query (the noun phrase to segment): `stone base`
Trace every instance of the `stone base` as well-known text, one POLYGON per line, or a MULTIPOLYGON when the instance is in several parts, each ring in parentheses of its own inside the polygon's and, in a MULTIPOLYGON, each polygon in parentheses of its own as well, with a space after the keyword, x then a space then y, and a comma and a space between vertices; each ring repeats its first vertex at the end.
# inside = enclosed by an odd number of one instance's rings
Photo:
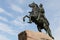
POLYGON ((54 40, 46 34, 40 32, 36 32, 25 30, 27 31, 24 31, 19 34, 18 35, 18 40, 54 40))

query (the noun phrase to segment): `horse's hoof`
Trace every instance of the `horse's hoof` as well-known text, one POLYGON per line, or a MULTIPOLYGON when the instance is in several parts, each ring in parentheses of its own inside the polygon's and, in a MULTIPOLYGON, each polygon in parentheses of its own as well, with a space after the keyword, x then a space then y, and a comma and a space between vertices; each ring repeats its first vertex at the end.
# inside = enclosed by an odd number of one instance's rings
POLYGON ((29 22, 27 23, 31 23, 33 22, 29 22))
POLYGON ((23 21, 25 22, 24 18, 23 21))

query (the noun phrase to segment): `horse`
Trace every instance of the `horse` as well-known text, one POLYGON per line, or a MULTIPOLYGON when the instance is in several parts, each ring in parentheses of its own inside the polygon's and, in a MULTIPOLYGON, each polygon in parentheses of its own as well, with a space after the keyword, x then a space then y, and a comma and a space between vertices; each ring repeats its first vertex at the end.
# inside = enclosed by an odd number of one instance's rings
POLYGON ((43 20, 40 19, 39 21, 37 20, 36 20, 38 16, 38 12, 39 8, 38 8, 37 4, 33 3, 28 5, 30 6, 28 7, 31 7, 33 12, 30 13, 30 14, 34 13, 33 14, 32 16, 25 15, 23 18, 23 20, 24 22, 26 17, 29 18, 31 17, 32 22, 36 24, 39 32, 41 32, 42 28, 43 29, 47 32, 45 33, 48 33, 49 37, 50 36, 53 40, 54 38, 51 33, 51 31, 49 27, 50 26, 45 23, 47 21, 45 19, 43 20), (45 22, 44 23, 44 21, 45 21, 45 22))

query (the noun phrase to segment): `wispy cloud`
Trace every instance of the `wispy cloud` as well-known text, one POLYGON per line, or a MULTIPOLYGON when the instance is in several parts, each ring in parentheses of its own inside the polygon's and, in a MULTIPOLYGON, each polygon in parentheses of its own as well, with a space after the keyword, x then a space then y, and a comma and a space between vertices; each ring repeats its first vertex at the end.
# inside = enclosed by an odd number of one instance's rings
POLYGON ((15 5, 16 4, 11 4, 11 6, 10 6, 12 10, 22 13, 25 11, 20 7, 15 5))
POLYGON ((9 21, 5 18, 0 16, 0 20, 8 22, 9 21))
POLYGON ((4 12, 4 11, 1 7, 0 9, 0 13, 4 12))
POLYGON ((9 34, 14 35, 15 35, 15 31, 11 29, 9 25, 2 23, 0 23, 0 30, 9 34))
POLYGON ((17 17, 16 19, 11 22, 17 26, 24 27, 28 25, 28 23, 24 23, 23 21, 23 17, 17 17))
POLYGON ((55 36, 54 34, 55 40, 60 40, 60 27, 58 27, 57 29, 56 27, 55 36))
POLYGON ((19 4, 23 4, 27 1, 25 0, 8 0, 7 1, 9 4, 14 3, 19 4))
POLYGON ((0 13, 4 13, 9 16, 14 17, 11 13, 9 13, 2 8, 0 8, 0 13))
POLYGON ((18 3, 22 4, 27 0, 18 0, 18 3))
POLYGON ((11 40, 9 39, 5 36, 0 34, 0 40, 11 40))
POLYGON ((45 3, 46 9, 47 9, 57 12, 59 9, 60 11, 60 4, 59 6, 60 0, 47 0, 46 5, 45 3), (57 4, 58 4, 58 5, 57 6, 57 4))

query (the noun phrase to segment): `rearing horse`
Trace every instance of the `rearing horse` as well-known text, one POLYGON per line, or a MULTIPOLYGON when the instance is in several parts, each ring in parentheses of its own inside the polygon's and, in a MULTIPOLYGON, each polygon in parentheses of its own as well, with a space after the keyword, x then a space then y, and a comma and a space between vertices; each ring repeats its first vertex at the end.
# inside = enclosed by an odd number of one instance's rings
POLYGON ((31 18, 32 22, 33 22, 37 25, 38 31, 42 32, 41 31, 41 29, 44 29, 53 40, 54 38, 51 33, 51 31, 49 27, 49 25, 48 25, 43 21, 45 20, 46 22, 47 20, 44 19, 44 20, 39 20, 39 21, 36 20, 39 14, 38 9, 39 11, 39 8, 37 4, 33 3, 32 4, 28 4, 30 5, 28 6, 32 8, 32 12, 30 12, 30 14, 31 16, 26 15, 26 16, 23 17, 23 21, 25 21, 25 17, 31 18), (34 15, 31 15, 32 14, 34 15))

